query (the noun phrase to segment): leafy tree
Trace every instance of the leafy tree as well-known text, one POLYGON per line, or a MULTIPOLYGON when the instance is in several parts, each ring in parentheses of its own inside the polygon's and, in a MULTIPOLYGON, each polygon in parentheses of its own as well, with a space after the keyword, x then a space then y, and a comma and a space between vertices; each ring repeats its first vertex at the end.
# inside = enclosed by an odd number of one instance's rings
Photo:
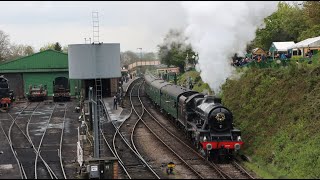
POLYGON ((320 36, 320 25, 315 25, 305 31, 302 32, 299 37, 298 40, 301 41, 305 39, 315 37, 320 36))
POLYGON ((56 42, 54 46, 54 50, 62 52, 62 46, 58 43, 60 42, 56 42))
POLYGON ((306 21, 306 17, 303 14, 303 9, 299 8, 298 5, 291 5, 285 2, 279 2, 278 6, 278 10, 266 18, 264 19, 265 27, 261 28, 256 31, 256 37, 254 41, 249 46, 253 48, 259 47, 267 51, 272 43, 273 42, 280 41, 293 41, 297 42, 299 37, 300 33, 307 29, 308 29, 308 25, 306 21))
POLYGON ((319 25, 320 23, 320 2, 318 1, 305 1, 303 4, 304 10, 304 14, 306 15, 308 22, 311 26, 315 25, 319 25))
POLYGON ((62 52, 62 47, 59 42, 55 42, 57 43, 49 43, 46 45, 40 48, 40 52, 50 49, 62 52))
POLYGON ((49 43, 40 48, 40 52, 50 49, 54 49, 54 45, 56 44, 53 43, 49 43))
POLYGON ((319 36, 320 34, 320 2, 318 1, 305 1, 303 4, 303 8, 304 16, 308 25, 308 28, 301 32, 298 38, 299 41, 309 38, 319 36))
POLYGON ((198 54, 195 52, 193 50, 191 46, 192 45, 188 45, 186 50, 187 56, 187 62, 194 65, 195 66, 198 62, 198 54))
POLYGON ((161 62, 161 63, 165 64, 169 67, 171 65, 173 65, 179 68, 181 72, 184 72, 184 69, 186 61, 194 63, 196 58, 196 54, 193 50, 191 44, 186 44, 187 36, 186 38, 182 32, 182 31, 171 29, 166 35, 164 39, 162 44, 158 45, 159 50, 158 51, 159 58, 161 62))

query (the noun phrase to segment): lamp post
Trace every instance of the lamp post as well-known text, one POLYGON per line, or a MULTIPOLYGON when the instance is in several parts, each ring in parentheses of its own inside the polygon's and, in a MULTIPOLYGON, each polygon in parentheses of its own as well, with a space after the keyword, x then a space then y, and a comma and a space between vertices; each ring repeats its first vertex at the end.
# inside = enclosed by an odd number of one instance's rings
MULTIPOLYGON (((140 50, 140 62, 142 66, 142 48, 136 48, 140 50)), ((139 67, 139 73, 141 73, 141 67, 139 67)))

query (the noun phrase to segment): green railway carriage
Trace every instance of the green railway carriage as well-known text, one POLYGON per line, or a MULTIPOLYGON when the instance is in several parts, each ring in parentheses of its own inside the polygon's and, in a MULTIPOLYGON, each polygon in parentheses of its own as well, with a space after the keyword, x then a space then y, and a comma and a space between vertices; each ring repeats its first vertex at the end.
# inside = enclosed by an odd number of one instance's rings
POLYGON ((179 97, 187 92, 190 92, 190 90, 183 87, 177 86, 160 79, 157 79, 151 75, 145 75, 146 86, 145 87, 146 92, 151 99, 158 105, 173 117, 178 120, 179 112, 178 114, 179 101, 179 97))
POLYGON ((146 75, 145 78, 145 90, 147 94, 151 99, 155 99, 155 97, 157 94, 155 88, 151 86, 151 83, 155 80, 157 80, 153 77, 150 76, 152 75, 146 75))
POLYGON ((177 91, 174 86, 175 85, 171 85, 173 84, 166 86, 161 89, 162 98, 161 99, 161 106, 162 108, 176 119, 178 118, 177 104, 179 103, 178 98, 181 93, 181 91, 177 91))
POLYGON ((176 119, 178 119, 180 115, 179 112, 179 110, 181 106, 179 103, 179 100, 181 96, 187 93, 194 93, 194 91, 192 91, 189 89, 179 86, 171 84, 161 88, 162 97, 161 98, 161 107, 173 117, 176 119))
POLYGON ((163 104, 162 97, 161 88, 165 87, 166 86, 171 84, 167 82, 166 82, 163 80, 158 80, 153 82, 152 81, 151 87, 152 85, 152 89, 155 94, 154 97, 155 97, 154 100, 161 108, 162 106, 162 102, 163 104))
POLYGON ((158 105, 161 107, 161 96, 160 89, 165 86, 170 84, 170 83, 163 81, 165 80, 157 79, 155 78, 150 75, 146 75, 145 78, 146 84, 145 88, 146 92, 151 99, 158 105))

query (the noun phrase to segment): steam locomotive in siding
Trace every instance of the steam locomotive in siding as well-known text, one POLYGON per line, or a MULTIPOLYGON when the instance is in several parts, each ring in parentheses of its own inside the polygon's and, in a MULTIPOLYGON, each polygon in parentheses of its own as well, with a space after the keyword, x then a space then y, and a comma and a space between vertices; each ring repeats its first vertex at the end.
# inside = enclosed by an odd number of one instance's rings
POLYGON ((27 99, 30 101, 43 101, 47 99, 47 94, 48 94, 47 90, 47 86, 45 85, 46 86, 40 85, 29 85, 29 91, 25 94, 27 95, 27 99))
POLYGON ((71 97, 70 92, 70 86, 68 78, 62 77, 58 77, 54 79, 56 80, 54 81, 53 82, 53 99, 55 102, 58 101, 70 101, 71 97))
POLYGON ((13 90, 10 90, 8 80, 4 76, 0 76, 0 110, 5 112, 8 111, 13 101, 15 100, 13 90))
POLYGON ((164 80, 158 79, 149 74, 144 76, 145 82, 145 90, 147 94, 151 99, 174 119, 174 121, 179 127, 193 143, 200 152, 205 157, 210 161, 219 162, 224 162, 230 160, 242 147, 244 143, 241 139, 241 130, 234 128, 233 121, 233 116, 232 112, 221 104, 221 99, 213 96, 208 96, 189 89, 166 82, 164 80))

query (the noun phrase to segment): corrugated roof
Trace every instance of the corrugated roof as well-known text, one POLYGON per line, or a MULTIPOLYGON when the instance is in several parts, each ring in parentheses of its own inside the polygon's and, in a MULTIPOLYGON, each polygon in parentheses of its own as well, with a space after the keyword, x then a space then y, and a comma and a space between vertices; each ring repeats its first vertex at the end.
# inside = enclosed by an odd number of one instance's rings
POLYGON ((68 71, 68 55, 65 53, 49 49, 29 56, 24 57, 2 64, 0 64, 0 71, 3 72, 22 72, 26 71, 31 72, 42 72, 40 71, 46 72, 50 71, 53 69, 56 71, 60 69, 62 71, 68 71))
POLYGON ((320 36, 317 37, 309 38, 299 42, 292 46, 291 48, 300 48, 315 47, 320 47, 320 36))
POLYGON ((273 49, 274 47, 275 51, 286 51, 292 47, 295 43, 292 41, 288 41, 290 42, 273 42, 270 49, 273 49))

